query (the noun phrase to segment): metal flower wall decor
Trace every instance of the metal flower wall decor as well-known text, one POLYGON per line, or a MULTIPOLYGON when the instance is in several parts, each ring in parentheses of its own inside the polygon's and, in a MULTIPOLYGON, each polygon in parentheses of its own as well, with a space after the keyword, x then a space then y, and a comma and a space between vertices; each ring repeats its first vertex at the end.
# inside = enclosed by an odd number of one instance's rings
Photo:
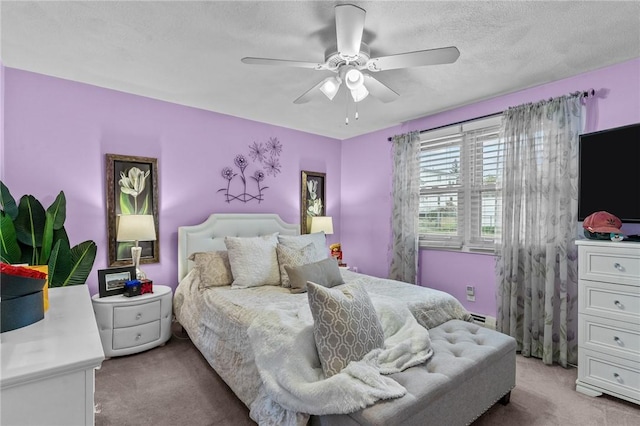
POLYGON ((250 166, 249 161, 245 155, 241 154, 237 154, 234 159, 234 164, 237 170, 228 166, 223 168, 221 175, 227 182, 226 187, 218 190, 217 192, 223 192, 227 203, 234 201, 240 201, 245 203, 256 200, 260 203, 264 198, 263 191, 269 188, 263 184, 267 176, 273 176, 274 178, 280 173, 281 169, 279 158, 283 148, 281 142, 275 137, 270 137, 268 141, 264 143, 254 141, 249 147, 249 151, 248 156, 257 168, 252 174, 249 170, 250 166), (248 188, 254 186, 250 183, 255 183, 255 191, 248 188), (236 184, 239 180, 241 187, 236 184), (238 180, 234 179, 239 176, 238 180))

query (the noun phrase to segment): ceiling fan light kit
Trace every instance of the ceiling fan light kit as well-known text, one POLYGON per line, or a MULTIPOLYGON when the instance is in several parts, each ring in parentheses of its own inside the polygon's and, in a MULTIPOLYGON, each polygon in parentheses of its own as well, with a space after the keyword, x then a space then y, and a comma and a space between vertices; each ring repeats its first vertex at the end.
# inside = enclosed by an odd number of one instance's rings
MULTIPOLYGON (((350 4, 335 5, 336 37, 336 47, 328 49, 325 53, 325 63, 319 63, 289 60, 248 57, 242 58, 242 62, 246 64, 286 66, 333 72, 338 75, 325 78, 295 100, 294 104, 302 104, 310 101, 319 89, 331 102, 344 82, 353 100, 356 104, 370 95, 385 103, 396 100, 400 95, 365 71, 376 73, 386 70, 452 63, 458 59, 460 52, 455 46, 417 51, 379 57, 371 57, 369 46, 362 41, 366 11, 358 6, 350 4)), ((348 116, 345 123, 348 124, 348 116)))

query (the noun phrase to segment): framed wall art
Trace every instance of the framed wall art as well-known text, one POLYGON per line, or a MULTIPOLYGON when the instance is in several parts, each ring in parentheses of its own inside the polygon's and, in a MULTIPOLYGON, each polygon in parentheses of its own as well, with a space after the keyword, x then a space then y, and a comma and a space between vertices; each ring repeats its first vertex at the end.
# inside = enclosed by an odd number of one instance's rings
POLYGON ((154 219, 156 237, 156 241, 139 241, 138 245, 142 248, 140 263, 159 263, 158 183, 157 159, 153 158, 106 154, 106 191, 108 254, 108 266, 119 266, 130 265, 132 261, 131 249, 135 242, 116 242, 118 219, 121 215, 153 215, 154 219))
POLYGON ((310 232, 311 218, 315 216, 326 216, 326 204, 325 200, 326 174, 307 171, 302 171, 301 180, 301 234, 307 234, 310 232))
POLYGON ((102 270, 98 270, 99 294, 99 297, 105 297, 124 293, 124 284, 128 281, 136 278, 136 268, 132 265, 127 267, 111 268, 102 270))

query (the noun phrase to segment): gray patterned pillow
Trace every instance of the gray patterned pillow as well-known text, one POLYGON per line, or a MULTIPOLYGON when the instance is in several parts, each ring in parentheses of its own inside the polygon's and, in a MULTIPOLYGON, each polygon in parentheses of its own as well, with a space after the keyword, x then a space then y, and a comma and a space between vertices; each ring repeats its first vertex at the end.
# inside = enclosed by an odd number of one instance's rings
POLYGON ((225 244, 227 248, 231 270, 233 277, 232 288, 244 288, 268 285, 280 285, 280 274, 276 252, 277 238, 277 234, 257 237, 225 237, 225 244))
POLYGON ((291 293, 302 293, 307 291, 307 282, 311 281, 319 285, 326 287, 333 287, 344 283, 337 261, 333 258, 328 258, 323 260, 294 267, 287 265, 284 267, 288 275, 291 293))
POLYGON ((358 283, 347 284, 341 289, 326 288, 308 281, 307 285, 309 304, 314 321, 313 334, 321 364, 326 377, 330 377, 338 373, 352 361, 359 361, 371 350, 384 347, 384 332, 370 298, 364 288, 358 283))
POLYGON ((324 232, 318 232, 314 233, 301 235, 278 235, 278 241, 279 243, 288 247, 300 249, 311 243, 313 243, 316 249, 317 258, 313 260, 321 260, 329 257, 329 250, 326 244, 326 236, 324 232))
POLYGON ((276 246, 276 250, 280 271, 281 285, 286 288, 290 287, 289 277, 285 268, 285 266, 295 267, 314 262, 317 260, 317 255, 316 248, 312 242, 301 249, 293 248, 279 244, 276 246))
POLYGON ((195 262, 194 270, 195 268, 199 276, 199 288, 202 289, 210 287, 231 285, 233 280, 227 251, 215 251, 211 252, 198 252, 190 255, 188 259, 195 262))

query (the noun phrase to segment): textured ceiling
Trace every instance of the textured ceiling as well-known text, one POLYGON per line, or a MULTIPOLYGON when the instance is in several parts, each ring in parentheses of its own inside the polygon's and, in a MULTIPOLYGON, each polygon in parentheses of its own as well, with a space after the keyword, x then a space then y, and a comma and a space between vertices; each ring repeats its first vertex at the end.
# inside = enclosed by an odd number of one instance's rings
POLYGON ((342 88, 332 102, 321 94, 308 103, 296 106, 293 101, 324 78, 333 74, 328 71, 242 64, 240 58, 248 56, 323 62, 325 49, 335 43, 334 5, 345 2, 325 1, 279 1, 59 2, 1 1, 2 62, 8 67, 21 69, 341 139, 396 125, 405 121, 640 57, 640 2, 540 1, 483 2, 469 1, 351 1, 367 11, 363 39, 370 47, 372 57, 456 45, 461 53, 456 63, 380 72, 374 76, 401 95, 398 100, 385 104, 370 96, 358 104, 360 119, 345 126, 346 98, 342 88))

